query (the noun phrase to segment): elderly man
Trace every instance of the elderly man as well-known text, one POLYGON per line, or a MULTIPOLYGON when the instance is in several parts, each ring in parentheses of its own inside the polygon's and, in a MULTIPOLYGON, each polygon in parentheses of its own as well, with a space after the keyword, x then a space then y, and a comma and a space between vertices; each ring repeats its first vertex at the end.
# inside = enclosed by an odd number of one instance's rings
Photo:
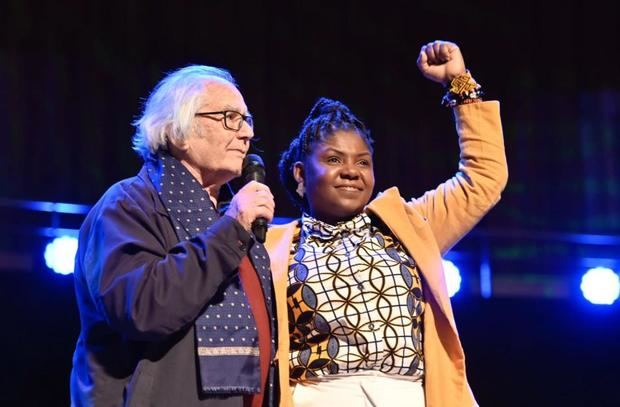
POLYGON ((142 117, 135 124, 134 148, 146 162, 137 176, 120 182, 111 187, 89 213, 80 231, 79 246, 76 258, 75 285, 82 326, 74 355, 71 379, 71 399, 74 406, 230 406, 274 404, 272 359, 274 354, 272 291, 268 257, 263 246, 254 239, 250 226, 259 216, 271 221, 274 211, 273 197, 268 187, 253 180, 236 193, 222 217, 218 212, 218 195, 224 185, 239 175, 253 135, 253 120, 232 76, 225 70, 204 66, 190 66, 171 73, 160 82, 147 100, 142 117))

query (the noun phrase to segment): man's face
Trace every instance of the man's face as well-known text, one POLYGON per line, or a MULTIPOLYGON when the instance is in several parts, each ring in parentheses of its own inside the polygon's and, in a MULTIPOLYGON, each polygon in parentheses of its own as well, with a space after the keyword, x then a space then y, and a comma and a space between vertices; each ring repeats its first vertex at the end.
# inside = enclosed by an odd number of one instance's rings
MULTIPOLYGON (((254 134, 252 128, 244 121, 239 131, 227 129, 224 125, 223 115, 211 115, 207 117, 196 116, 192 127, 184 145, 181 160, 184 164, 197 179, 201 180, 204 186, 215 184, 220 185, 229 181, 241 174, 242 162, 249 148, 249 143, 254 134)), ((228 110, 238 112, 244 115, 248 115, 248 109, 240 92, 235 86, 223 80, 211 80, 206 83, 203 94, 199 99, 197 113, 224 111, 228 110)))
POLYGON ((361 136, 356 131, 337 131, 326 139, 315 144, 312 153, 308 155, 303 165, 297 164, 295 169, 296 178, 301 177, 304 181, 309 207, 310 215, 318 219, 332 224, 343 220, 347 220, 362 212, 364 207, 370 199, 374 186, 374 174, 372 156, 368 146, 361 136))

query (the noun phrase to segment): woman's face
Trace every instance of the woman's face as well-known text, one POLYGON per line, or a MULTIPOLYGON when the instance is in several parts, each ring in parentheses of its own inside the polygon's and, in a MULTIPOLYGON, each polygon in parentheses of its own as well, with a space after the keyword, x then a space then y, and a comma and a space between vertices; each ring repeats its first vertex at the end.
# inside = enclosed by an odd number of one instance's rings
POLYGON ((333 224, 339 221, 350 219, 361 212, 370 199, 374 188, 374 174, 372 156, 369 148, 362 137, 355 131, 337 131, 326 139, 315 144, 312 153, 307 156, 304 163, 299 162, 294 165, 294 177, 299 182, 303 180, 309 205, 309 214, 313 217, 322 221, 333 224))

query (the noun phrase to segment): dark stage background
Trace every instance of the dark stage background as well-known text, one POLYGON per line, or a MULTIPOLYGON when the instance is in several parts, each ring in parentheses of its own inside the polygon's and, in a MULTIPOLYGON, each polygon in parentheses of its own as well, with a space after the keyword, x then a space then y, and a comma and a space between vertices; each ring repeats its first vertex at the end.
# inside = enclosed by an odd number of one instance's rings
MULTIPOLYGON (((599 256, 617 266, 620 259, 620 29, 612 2, 582 1, 459 2, 259 1, 125 1, 121 2, 4 0, 0 7, 0 198, 6 202, 31 200, 93 204, 112 183, 135 174, 142 164, 131 148, 132 122, 140 112, 141 102, 165 72, 194 62, 224 67, 233 73, 256 120, 257 149, 265 161, 279 216, 296 216, 276 178, 277 159, 318 96, 341 99, 371 127, 375 141, 377 192, 396 184, 405 196, 417 196, 454 174, 458 152, 451 113, 440 105, 441 87, 422 78, 414 64, 421 44, 439 38, 459 43, 469 69, 484 87, 488 99, 501 100, 510 176, 502 201, 456 249, 464 260, 465 288, 453 301, 468 360, 472 387, 482 406, 620 406, 619 381, 620 310, 618 303, 606 308, 592 306, 580 297, 578 282, 584 264, 599 256), (491 263, 497 285, 492 298, 482 299, 476 286, 478 259, 484 257, 491 263)), ((0 401, 2 405, 67 405, 71 355, 79 327, 71 278, 55 275, 45 267, 40 253, 46 240, 36 229, 49 226, 77 227, 82 218, 22 211, 5 204, 0 213, 0 302, 2 365, 0 373, 0 401)))

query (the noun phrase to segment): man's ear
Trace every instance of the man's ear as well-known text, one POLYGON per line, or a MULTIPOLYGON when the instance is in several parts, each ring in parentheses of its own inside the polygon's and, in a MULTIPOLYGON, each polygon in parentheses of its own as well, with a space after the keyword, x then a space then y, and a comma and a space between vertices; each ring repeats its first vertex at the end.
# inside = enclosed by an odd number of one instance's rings
POLYGON ((303 163, 300 161, 298 161, 294 163, 293 168, 293 176, 297 183, 304 182, 305 178, 304 167, 303 163))
MULTIPOLYGON (((172 136, 168 136, 167 139, 168 147, 172 153, 177 152, 184 153, 189 149, 189 145, 187 141, 187 137, 185 137, 181 138, 172 136)), ((166 134, 170 134, 169 130, 166 134)))

